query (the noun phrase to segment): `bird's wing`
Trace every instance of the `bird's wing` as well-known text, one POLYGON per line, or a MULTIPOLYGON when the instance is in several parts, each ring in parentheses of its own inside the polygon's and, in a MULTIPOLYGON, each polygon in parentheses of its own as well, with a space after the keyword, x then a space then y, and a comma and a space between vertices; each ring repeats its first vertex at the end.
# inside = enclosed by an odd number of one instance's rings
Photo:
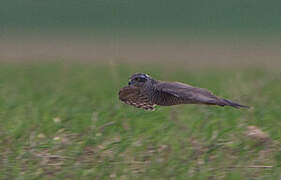
POLYGON ((225 105, 232 106, 238 108, 243 107, 247 107, 222 98, 220 98, 216 96, 211 92, 205 89, 201 88, 194 87, 190 85, 182 83, 176 82, 162 82, 157 85, 157 90, 160 92, 158 93, 163 95, 164 105, 187 104, 205 104, 212 105, 227 106, 225 105))
POLYGON ((125 103, 133 106, 138 108, 142 108, 146 110, 154 110, 155 104, 152 103, 147 96, 143 93, 142 92, 140 88, 133 86, 124 86, 126 87, 121 88, 119 92, 119 99, 125 103))

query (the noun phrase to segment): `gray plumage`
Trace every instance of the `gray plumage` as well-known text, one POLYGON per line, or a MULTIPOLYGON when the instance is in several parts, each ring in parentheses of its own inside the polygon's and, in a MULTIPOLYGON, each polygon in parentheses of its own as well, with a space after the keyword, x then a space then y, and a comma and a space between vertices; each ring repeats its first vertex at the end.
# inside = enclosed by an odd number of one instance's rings
POLYGON ((146 74, 142 73, 136 73, 130 77, 129 84, 123 88, 119 92, 119 99, 124 102, 130 105, 148 110, 154 110, 155 105, 166 106, 181 104, 202 104, 224 106, 231 106, 237 108, 247 108, 249 107, 216 96, 206 89, 194 87, 187 84, 182 83, 178 82, 167 82, 163 81, 155 80, 146 74))

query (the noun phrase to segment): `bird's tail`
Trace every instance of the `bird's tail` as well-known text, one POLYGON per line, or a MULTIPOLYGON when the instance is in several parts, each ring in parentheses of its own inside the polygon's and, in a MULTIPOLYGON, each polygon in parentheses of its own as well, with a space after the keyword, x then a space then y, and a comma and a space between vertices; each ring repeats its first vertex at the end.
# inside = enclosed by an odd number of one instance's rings
POLYGON ((223 106, 231 106, 235 108, 239 108, 237 109, 242 108, 251 108, 248 106, 239 104, 226 99, 220 99, 220 103, 219 101, 218 105, 223 106))

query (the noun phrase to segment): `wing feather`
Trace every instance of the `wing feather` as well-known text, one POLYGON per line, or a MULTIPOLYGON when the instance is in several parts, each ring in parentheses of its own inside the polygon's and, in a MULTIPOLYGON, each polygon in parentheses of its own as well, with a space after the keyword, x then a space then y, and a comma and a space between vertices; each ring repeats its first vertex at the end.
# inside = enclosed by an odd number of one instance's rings
POLYGON ((162 82, 157 85, 157 89, 162 96, 165 97, 165 102, 162 104, 166 105, 187 104, 205 104, 212 105, 227 106, 231 106, 237 108, 244 107, 248 107, 234 102, 216 96, 211 92, 206 89, 194 87, 190 85, 182 83, 176 82, 162 82))

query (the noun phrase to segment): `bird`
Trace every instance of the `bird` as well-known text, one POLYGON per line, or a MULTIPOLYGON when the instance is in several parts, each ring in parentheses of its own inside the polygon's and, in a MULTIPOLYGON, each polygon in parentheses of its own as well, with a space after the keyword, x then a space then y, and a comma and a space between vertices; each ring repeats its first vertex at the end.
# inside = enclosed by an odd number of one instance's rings
POLYGON ((155 110, 156 105, 163 106, 169 106, 183 104, 203 104, 207 105, 228 106, 236 108, 249 108, 249 106, 244 105, 219 97, 215 95, 207 89, 195 87, 188 84, 183 83, 179 82, 170 82, 157 80, 153 78, 147 74, 143 73, 136 73, 131 76, 129 80, 128 85, 120 89, 119 94, 119 99, 125 103, 129 105, 133 106, 137 108, 142 108, 146 110, 155 110))

